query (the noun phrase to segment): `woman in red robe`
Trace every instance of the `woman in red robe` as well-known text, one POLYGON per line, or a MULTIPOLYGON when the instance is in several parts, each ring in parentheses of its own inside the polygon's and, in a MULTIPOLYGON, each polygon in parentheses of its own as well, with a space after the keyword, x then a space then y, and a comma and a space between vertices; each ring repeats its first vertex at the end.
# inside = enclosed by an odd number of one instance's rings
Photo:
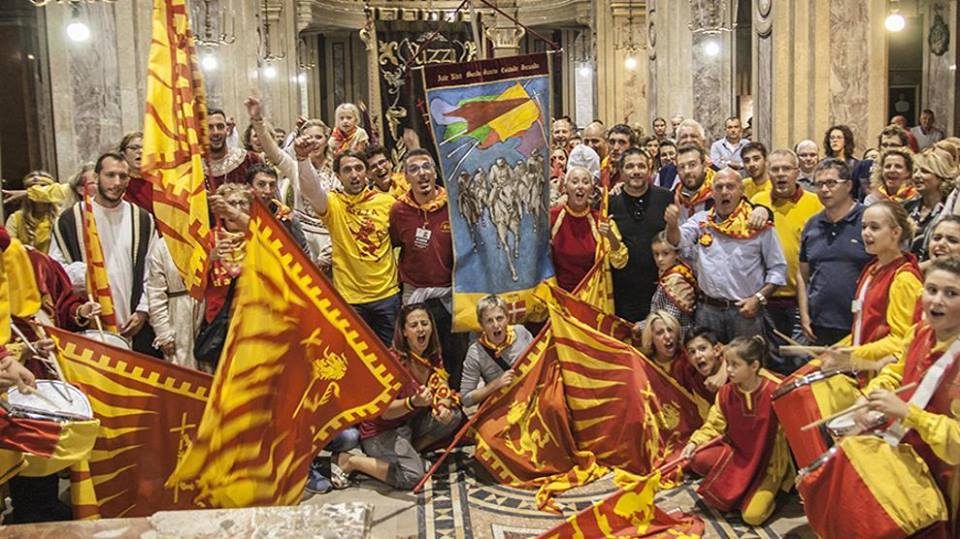
POLYGON ((763 337, 755 336, 750 338, 735 338, 725 349, 725 360, 730 382, 721 387, 704 425, 691 435, 690 441, 683 451, 683 456, 690 459, 688 469, 705 477, 697 492, 707 504, 722 512, 741 511, 744 523, 753 526, 761 526, 774 511, 776 494, 781 491, 787 492, 792 488, 795 472, 787 443, 771 404, 773 392, 782 380, 762 367, 769 351, 763 337), (719 442, 708 443, 719 437, 719 442))
POLYGON ((605 271, 609 271, 609 266, 619 269, 627 265, 628 252, 614 221, 608 219, 590 207, 590 200, 595 188, 592 175, 586 168, 571 165, 566 174, 564 188, 567 199, 565 204, 550 209, 551 234, 551 251, 558 285, 566 291, 573 291, 597 262, 605 258, 610 262, 605 271))
MULTIPOLYGON (((918 534, 922 537, 955 538, 960 534, 958 519, 960 504, 960 360, 960 256, 948 256, 934 260, 926 272, 922 300, 924 319, 912 328, 905 341, 903 359, 886 367, 866 388, 868 408, 898 422, 896 427, 887 430, 912 446, 920 457, 925 461, 948 505, 950 520, 918 534), (917 382, 917 387, 899 395, 894 392, 898 387, 917 382)), ((858 417, 860 424, 870 424, 870 418, 866 413, 858 417)))

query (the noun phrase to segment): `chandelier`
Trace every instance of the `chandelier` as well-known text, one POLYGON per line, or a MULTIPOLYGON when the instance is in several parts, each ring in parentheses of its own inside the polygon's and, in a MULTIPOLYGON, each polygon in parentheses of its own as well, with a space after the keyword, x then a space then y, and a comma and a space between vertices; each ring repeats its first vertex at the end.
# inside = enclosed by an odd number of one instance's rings
POLYGON ((627 70, 634 70, 637 66, 637 55, 642 47, 637 43, 635 26, 634 25, 634 4, 633 0, 628 0, 627 5, 627 16, 625 37, 621 31, 621 38, 614 44, 617 50, 625 51, 626 55, 624 63, 627 70))
POLYGON ((191 2, 191 17, 195 28, 194 33, 197 44, 202 48, 208 50, 223 44, 233 44, 236 40, 236 18, 234 9, 228 0, 200 0, 191 2))

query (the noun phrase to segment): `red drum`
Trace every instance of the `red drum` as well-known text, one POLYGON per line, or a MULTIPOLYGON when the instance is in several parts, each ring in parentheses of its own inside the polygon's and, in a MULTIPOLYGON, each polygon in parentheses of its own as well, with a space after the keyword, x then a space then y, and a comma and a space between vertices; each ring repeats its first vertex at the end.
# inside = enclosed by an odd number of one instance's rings
POLYGON ((843 439, 814 463, 799 472, 797 483, 809 524, 816 534, 823 539, 902 539, 947 520, 948 511, 942 495, 923 460, 906 443, 893 447, 877 436, 850 436, 843 439))
POLYGON ((787 378, 772 395, 772 404, 786 437, 798 467, 802 468, 810 465, 833 445, 833 439, 825 428, 802 431, 802 427, 854 404, 859 394, 857 390, 857 382, 848 375, 848 371, 838 370, 822 371, 809 364, 787 378))

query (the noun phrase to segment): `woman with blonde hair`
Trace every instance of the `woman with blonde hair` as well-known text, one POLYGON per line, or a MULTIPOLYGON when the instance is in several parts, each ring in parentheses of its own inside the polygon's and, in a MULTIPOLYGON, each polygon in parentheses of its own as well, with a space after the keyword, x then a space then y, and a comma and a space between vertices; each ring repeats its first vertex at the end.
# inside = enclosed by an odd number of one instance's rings
POLYGON ((10 215, 6 222, 5 226, 11 237, 18 239, 25 245, 30 245, 42 252, 47 252, 50 244, 52 226, 59 212, 59 204, 62 200, 62 192, 51 189, 42 189, 48 186, 56 185, 55 179, 45 171, 38 170, 28 173, 23 179, 23 186, 26 192, 21 208, 10 215), (61 196, 49 196, 57 193, 61 196))
POLYGON ((916 228, 911 244, 911 251, 921 259, 926 258, 926 249, 933 226, 939 219, 945 205, 946 200, 954 190, 957 167, 951 161, 946 152, 936 150, 931 148, 915 156, 914 161, 913 183, 920 196, 914 200, 906 203, 905 207, 916 228))

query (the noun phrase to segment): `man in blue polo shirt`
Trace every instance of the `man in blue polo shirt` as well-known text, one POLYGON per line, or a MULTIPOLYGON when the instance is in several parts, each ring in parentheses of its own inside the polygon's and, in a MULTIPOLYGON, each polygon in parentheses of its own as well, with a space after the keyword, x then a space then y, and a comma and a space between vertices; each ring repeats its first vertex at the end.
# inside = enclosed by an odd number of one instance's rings
POLYGON ((805 286, 800 287, 801 324, 806 338, 818 345, 831 345, 850 333, 852 321, 851 305, 858 280, 863 268, 872 257, 865 251, 861 237, 861 223, 864 207, 854 199, 851 169, 841 160, 829 158, 821 162, 814 171, 813 187, 825 209, 810 219, 802 232, 799 258, 801 277, 805 286))

